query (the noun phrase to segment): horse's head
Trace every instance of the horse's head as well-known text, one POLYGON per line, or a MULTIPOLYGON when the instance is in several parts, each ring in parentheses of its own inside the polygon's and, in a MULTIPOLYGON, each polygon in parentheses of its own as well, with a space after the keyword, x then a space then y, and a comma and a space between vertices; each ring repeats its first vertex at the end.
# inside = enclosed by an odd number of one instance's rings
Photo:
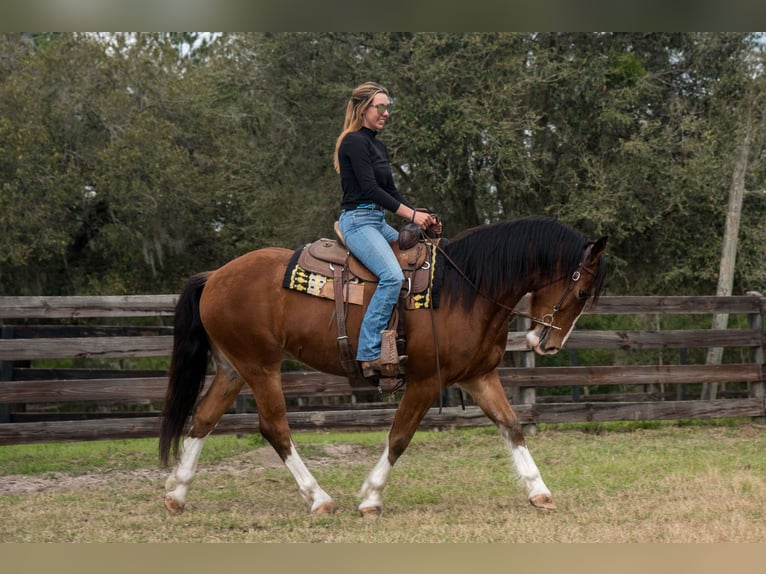
POLYGON ((561 350, 588 302, 597 298, 604 278, 604 267, 602 259, 606 246, 607 238, 603 237, 597 241, 588 243, 581 261, 575 269, 561 270, 562 275, 546 282, 531 293, 530 314, 533 321, 532 328, 526 333, 528 346, 540 355, 554 354, 561 350))

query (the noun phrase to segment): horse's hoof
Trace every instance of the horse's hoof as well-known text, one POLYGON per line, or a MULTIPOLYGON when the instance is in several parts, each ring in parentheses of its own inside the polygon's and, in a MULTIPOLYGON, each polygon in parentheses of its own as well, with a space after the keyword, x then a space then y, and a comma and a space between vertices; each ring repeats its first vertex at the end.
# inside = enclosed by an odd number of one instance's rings
POLYGON ((556 510, 556 505, 552 498, 549 494, 542 494, 534 496, 529 499, 530 503, 535 507, 544 510, 556 510))
POLYGON ((166 508, 170 515, 177 516, 183 513, 184 509, 184 504, 169 496, 166 497, 164 502, 166 508))
POLYGON ((312 511, 315 515, 329 514, 334 514, 338 511, 338 507, 336 506, 334 502, 330 501, 331 502, 326 502, 322 504, 312 511))
POLYGON ((359 508, 359 512, 362 517, 373 516, 380 516, 382 513, 382 508, 379 506, 371 506, 369 507, 359 508))

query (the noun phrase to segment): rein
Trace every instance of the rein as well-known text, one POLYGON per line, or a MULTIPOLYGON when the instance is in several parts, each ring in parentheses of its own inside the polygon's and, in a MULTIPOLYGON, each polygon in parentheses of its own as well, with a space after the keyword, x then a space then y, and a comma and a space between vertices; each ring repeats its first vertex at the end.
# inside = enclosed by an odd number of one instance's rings
MULTIPOLYGON (((569 276, 570 282, 567 288, 563 293, 557 304, 553 307, 551 312, 546 314, 539 318, 513 308, 498 301, 480 290, 446 252, 435 242, 423 232, 421 237, 436 248, 455 269, 464 280, 475 290, 477 294, 493 303, 493 304, 521 317, 526 318, 545 327, 546 331, 552 329, 560 330, 561 328, 553 324, 553 320, 556 313, 560 310, 560 306, 572 291, 579 280, 581 276, 581 270, 595 276, 594 272, 585 266, 585 257, 583 257, 575 271, 569 276)), ((538 288, 538 290, 566 279, 569 274, 565 273, 559 277, 548 282, 538 288)))
MULTIPOLYGON (((504 304, 483 292, 476 285, 444 250, 438 243, 421 230, 421 238, 435 248, 455 269, 466 282, 475 290, 477 294, 499 307, 511 313, 528 319, 543 326, 543 331, 541 335, 541 340, 545 337, 550 329, 562 329, 553 324, 554 317, 581 277, 581 270, 595 276, 594 272, 585 266, 585 262, 589 249, 586 252, 575 271, 570 275, 566 273, 557 278, 552 280, 537 288, 540 289, 556 283, 569 277, 569 284, 552 310, 541 318, 535 317, 504 304)), ((439 415, 442 411, 443 393, 443 384, 440 366, 438 336, 433 311, 431 307, 431 320, 435 349, 437 380, 439 391, 439 415)), ((461 389, 461 403, 464 409, 463 395, 461 389)))

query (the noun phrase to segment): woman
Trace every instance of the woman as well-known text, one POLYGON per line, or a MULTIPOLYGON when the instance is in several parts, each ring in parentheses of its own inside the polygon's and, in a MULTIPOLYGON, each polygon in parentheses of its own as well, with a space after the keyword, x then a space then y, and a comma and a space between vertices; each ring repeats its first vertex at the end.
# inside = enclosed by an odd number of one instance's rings
MULTIPOLYGON (((428 213, 416 210, 397 190, 393 180, 386 147, 376 136, 389 118, 391 103, 387 89, 375 82, 367 82, 354 89, 347 105, 343 129, 335 144, 334 167, 340 175, 343 194, 339 224, 347 248, 370 270, 377 275, 379 282, 365 314, 361 326, 356 356, 365 378, 380 378, 382 373, 398 372, 397 366, 381 363, 381 332, 386 329, 405 277, 389 243, 398 239, 398 232, 386 222, 384 210, 391 211, 403 219, 415 223, 422 229, 437 224, 436 219, 428 213)), ((407 358, 403 356, 398 358, 402 362, 407 358)))

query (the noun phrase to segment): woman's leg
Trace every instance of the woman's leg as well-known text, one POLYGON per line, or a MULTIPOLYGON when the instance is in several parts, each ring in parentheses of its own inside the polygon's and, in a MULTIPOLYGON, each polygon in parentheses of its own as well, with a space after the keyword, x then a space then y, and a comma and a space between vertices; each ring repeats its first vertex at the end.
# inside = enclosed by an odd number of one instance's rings
POLYGON ((378 277, 378 284, 367 309, 361 326, 357 352, 357 361, 372 361, 380 357, 381 349, 381 332, 386 328, 403 283, 403 273, 389 242, 396 238, 396 231, 386 223, 383 211, 369 210, 355 210, 342 213, 339 222, 347 247, 364 265, 378 277))

